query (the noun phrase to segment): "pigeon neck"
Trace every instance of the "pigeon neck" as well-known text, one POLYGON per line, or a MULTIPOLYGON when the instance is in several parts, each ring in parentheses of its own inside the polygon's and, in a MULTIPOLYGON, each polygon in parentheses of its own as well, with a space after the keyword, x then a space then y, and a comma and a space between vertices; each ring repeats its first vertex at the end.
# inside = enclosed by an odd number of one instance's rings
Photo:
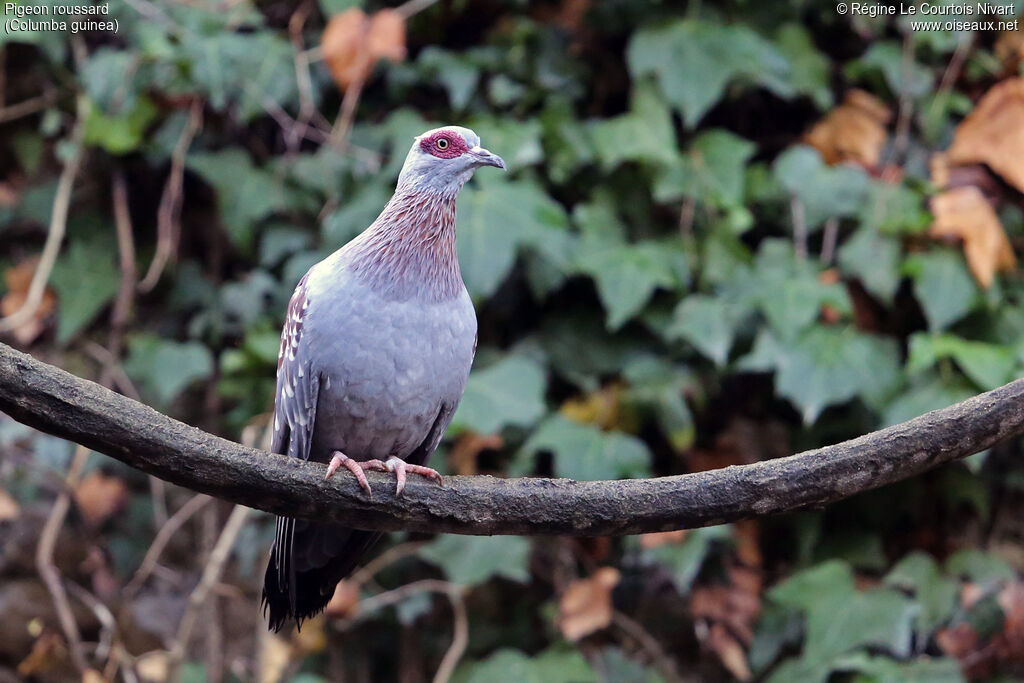
POLYGON ((464 287, 458 262, 455 241, 456 198, 431 193, 403 191, 399 189, 374 223, 352 244, 353 252, 350 267, 358 277, 388 299, 403 300, 417 298, 429 301, 443 301, 456 297, 464 287))

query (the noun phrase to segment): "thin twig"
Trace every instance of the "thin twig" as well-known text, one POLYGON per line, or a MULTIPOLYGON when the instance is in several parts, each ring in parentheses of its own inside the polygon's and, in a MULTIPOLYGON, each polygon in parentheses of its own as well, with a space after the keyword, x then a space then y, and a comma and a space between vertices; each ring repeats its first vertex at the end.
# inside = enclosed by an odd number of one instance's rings
POLYGON ((438 0, 406 0, 408 1, 394 9, 398 14, 407 20, 416 14, 426 9, 435 4, 438 0))
POLYGON ((211 590, 218 581, 230 552, 241 529, 245 524, 249 509, 243 506, 234 506, 209 557, 198 584, 189 597, 185 612, 181 620, 174 640, 170 648, 168 680, 176 683, 181 680, 182 673, 181 666, 200 610, 204 605, 211 590))
POLYGON ((73 595, 94 613, 101 625, 101 639, 96 648, 95 655, 100 659, 106 661, 112 653, 112 646, 117 630, 116 620, 108 607, 88 590, 74 582, 68 581, 68 588, 73 595))
POLYGON ((445 653, 434 677, 433 683, 447 683, 450 679, 466 650, 468 643, 468 619, 464 600, 459 589, 449 590, 446 594, 451 604, 453 612, 453 636, 452 641, 445 653))
POLYGON ((313 95, 313 90, 310 72, 310 64, 305 50, 302 31, 311 10, 310 2, 304 2, 297 11, 293 13, 289 21, 289 33, 294 52, 293 58, 300 104, 299 112, 291 135, 286 135, 286 144, 294 151, 305 136, 305 132, 316 111, 313 95))
POLYGON ((672 658, 668 655, 657 640, 640 624, 620 611, 614 610, 612 616, 612 622, 618 629, 631 638, 646 652, 665 679, 671 683, 683 683, 685 679, 681 677, 672 658))
POLYGON ((416 554, 425 543, 420 541, 413 541, 395 545, 368 562, 348 578, 349 583, 359 586, 369 581, 376 574, 393 563, 405 558, 416 554))
POLYGON ((0 333, 9 332, 31 319, 41 304, 48 280, 60 251, 66 229, 67 219, 74 182, 79 168, 83 150, 84 122, 87 112, 88 104, 84 95, 79 95, 77 102, 77 114, 71 136, 70 155, 67 159, 58 181, 47 237, 40 259, 32 278, 24 304, 17 311, 6 317, 0 319, 0 333))
POLYGON ((180 219, 186 155, 197 132, 201 129, 203 122, 203 108, 201 100, 197 99, 192 102, 187 121, 177 141, 172 154, 171 167, 167 181, 158 206, 157 221, 157 246, 156 251, 145 276, 138 286, 139 292, 146 293, 152 290, 159 280, 167 264, 174 259, 180 230, 180 219))
POLYGON ((377 610, 400 603, 415 595, 423 593, 436 593, 445 595, 450 601, 453 612, 453 639, 443 658, 433 679, 433 683, 447 683, 465 651, 468 641, 468 622, 463 595, 463 588, 453 583, 436 579, 425 579, 410 583, 365 599, 360 602, 358 614, 347 622, 356 621, 361 617, 377 610))
POLYGON ((838 237, 839 221, 837 217, 832 217, 827 219, 824 225, 823 241, 820 256, 820 260, 823 265, 830 265, 834 257, 838 237))
POLYGON ((59 493, 43 529, 36 549, 35 564, 50 594, 75 665, 83 673, 88 667, 83 648, 81 635, 74 617, 60 573, 52 560, 58 536, 70 506, 71 494, 79 480, 91 450, 83 446, 77 446, 65 482, 65 488, 59 493))
POLYGON ((209 503, 213 499, 203 494, 196 494, 184 504, 161 526, 132 579, 123 589, 124 600, 129 600, 142 586, 152 573, 157 564, 160 556, 175 533, 195 514, 209 503))
MULTIPOLYGON (((107 347, 113 362, 120 359, 125 329, 129 322, 132 314, 137 275, 133 234, 128 203, 127 187, 123 173, 119 170, 113 175, 112 192, 121 277, 120 287, 111 316, 111 326, 107 347)), ((108 365, 103 371, 101 384, 109 385, 113 372, 108 365)))
POLYGON ((806 220, 805 208, 802 202, 795 195, 791 199, 790 204, 793 227, 794 250, 798 258, 802 259, 806 259, 808 254, 808 228, 806 220))
POLYGON ((359 76, 346 88, 339 113, 330 135, 329 141, 340 153, 345 152, 363 87, 370 68, 359 70, 359 76))
POLYGON ((42 94, 2 108, 0 108, 0 124, 4 124, 23 117, 31 115, 48 107, 58 100, 58 90, 49 90, 42 94))

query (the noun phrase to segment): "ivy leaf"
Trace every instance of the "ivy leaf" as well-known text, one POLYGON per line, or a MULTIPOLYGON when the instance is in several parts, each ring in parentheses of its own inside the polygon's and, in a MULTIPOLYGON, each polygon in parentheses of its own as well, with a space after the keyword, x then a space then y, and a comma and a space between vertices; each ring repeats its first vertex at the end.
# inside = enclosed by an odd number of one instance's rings
POLYGON ((423 49, 417 59, 417 63, 443 84, 448 94, 449 101, 453 110, 457 112, 464 111, 476 89, 478 85, 480 74, 480 68, 469 59, 464 56, 430 45, 423 49))
MULTIPOLYGON (((853 574, 847 564, 833 560, 798 573, 769 591, 768 595, 773 602, 802 611, 806 616, 806 638, 800 659, 790 663, 791 667, 812 669, 835 662, 837 656, 864 646, 882 647, 898 656, 907 656, 911 642, 911 624, 918 606, 895 590, 884 589, 862 592, 854 589, 853 574)), ((776 671, 771 680, 784 680, 781 668, 776 671)))
POLYGON ((596 154, 605 170, 610 170, 627 161, 633 161, 667 165, 677 164, 679 157, 670 110, 652 86, 641 82, 634 90, 630 112, 614 118, 599 121, 591 125, 591 135, 596 154))
POLYGON ((746 369, 775 370, 776 394, 789 400, 800 409, 805 424, 812 424, 826 406, 842 403, 857 397, 863 398, 868 404, 878 407, 899 381, 899 351, 893 340, 858 332, 853 328, 813 327, 795 339, 782 344, 766 329, 757 336, 753 350, 740 364, 746 369))
POLYGON ((485 298, 491 296, 510 271, 520 246, 530 246, 558 261, 564 259, 564 250, 568 243, 568 219, 563 208, 534 183, 526 181, 495 184, 482 191, 471 187, 462 190, 459 201, 459 217, 458 249, 463 277, 473 298, 485 298))
POLYGON ((899 273, 900 245, 890 238, 879 235, 877 231, 862 226, 843 246, 839 251, 839 263, 844 272, 857 276, 864 287, 882 301, 891 305, 899 284, 900 277, 899 273))
POLYGON ((529 427, 545 414, 544 396, 546 385, 544 370, 534 361, 526 357, 509 355, 491 366, 472 373, 467 383, 466 390, 452 424, 458 429, 469 429, 484 434, 494 433, 508 425, 529 427))
POLYGON ((520 582, 528 582, 530 577, 528 567, 530 545, 527 539, 516 536, 474 536, 447 534, 441 536, 418 551, 421 558, 442 568, 450 582, 465 586, 477 585, 497 576, 520 582))
POLYGON ((796 91, 807 94, 822 111, 830 108, 834 103, 830 81, 830 60, 817 50, 808 31, 802 24, 786 23, 781 26, 776 33, 774 44, 779 51, 789 62, 790 72, 787 80, 796 91))
POLYGON ((916 254, 907 260, 905 267, 913 279, 915 295, 921 305, 930 330, 936 332, 945 329, 968 313, 979 299, 977 286, 968 272, 960 255, 949 249, 944 249, 922 254, 916 254))
POLYGON ((192 153, 187 158, 187 165, 200 175, 216 190, 217 202, 221 220, 236 247, 247 251, 252 248, 257 222, 274 212, 286 208, 288 204, 287 197, 280 182, 268 172, 253 165, 247 153, 240 148, 232 148, 215 153, 192 153))
POLYGON ((935 560, 923 552, 915 551, 904 557, 885 577, 884 583, 895 588, 913 590, 922 610, 918 618, 919 630, 922 635, 927 636, 948 619, 956 608, 959 588, 956 582, 943 576, 935 560))
POLYGON ((65 252, 55 263, 50 282, 58 295, 59 313, 57 328, 57 340, 59 344, 66 344, 95 318, 100 311, 113 299, 119 289, 120 275, 114 260, 118 249, 107 236, 98 236, 88 238, 73 239, 65 252))
POLYGON ((942 358, 952 358, 969 378, 983 390, 990 390, 1009 382, 1014 376, 1017 365, 1017 360, 1012 349, 999 345, 976 341, 970 341, 951 334, 936 334, 918 333, 910 336, 907 371, 913 374, 934 366, 942 358))
POLYGON ((653 193, 657 202, 666 203, 688 197, 722 207, 733 207, 742 205, 746 164, 757 148, 753 143, 726 131, 716 129, 704 132, 695 139, 688 153, 681 157, 681 161, 656 178, 653 193))
POLYGON ((168 405, 193 382, 208 377, 213 369, 213 359, 209 349, 204 345, 195 341, 180 343, 149 335, 138 335, 130 340, 130 353, 124 364, 125 372, 143 386, 145 392, 156 400, 159 405, 168 405))
POLYGON ((824 284, 818 278, 818 265, 806 259, 799 259, 788 241, 778 239, 766 239, 761 243, 753 271, 738 271, 720 296, 761 310, 776 333, 788 339, 807 327, 818 317, 822 306, 827 305, 845 313, 851 310, 848 294, 840 283, 824 284))
POLYGON ((483 146, 500 154, 507 164, 510 172, 538 163, 544 159, 544 151, 541 145, 541 123, 535 120, 521 122, 505 117, 485 116, 476 116, 469 120, 469 127, 480 136, 483 146))
POLYGON ((818 150, 804 145, 796 145, 785 152, 774 162, 774 173, 779 183, 792 195, 801 201, 804 207, 807 226, 812 229, 817 227, 828 218, 854 216, 862 209, 870 187, 869 178, 862 168, 846 165, 831 167, 826 165, 818 150))
POLYGON ((686 255, 678 243, 646 241, 638 244, 622 245, 613 244, 605 247, 588 249, 577 258, 578 269, 594 278, 602 302, 607 312, 606 324, 609 330, 615 331, 641 310, 659 287, 668 289, 680 284, 679 273, 686 272, 686 255))
POLYGON ((604 432, 594 425, 576 422, 555 414, 543 422, 522 447, 518 460, 522 462, 539 451, 550 451, 554 456, 554 475, 583 481, 611 479, 622 477, 645 476, 649 470, 650 454, 644 442, 633 436, 615 431, 604 432))
POLYGON ((693 20, 682 20, 641 29, 633 34, 627 49, 627 62, 634 79, 654 73, 666 98, 682 112, 686 124, 693 127, 723 95, 726 87, 732 80, 741 78, 763 86, 782 96, 790 95, 792 91, 787 82, 789 66, 785 58, 769 42, 747 27, 742 25, 726 26, 716 22, 693 20))
POLYGON ((726 543, 731 538, 732 527, 728 525, 699 528, 688 532, 682 544, 671 543, 641 550, 644 560, 662 565, 672 573, 677 590, 682 594, 687 594, 707 558, 714 543, 726 543))
POLYGON ((720 367, 726 364, 737 330, 750 311, 747 307, 721 298, 704 295, 693 295, 684 299, 675 309, 672 322, 666 333, 669 338, 686 340, 720 367))
POLYGON ((932 373, 926 373, 913 379, 911 387, 894 399, 886 409, 882 420, 886 426, 900 423, 934 410, 944 408, 974 396, 977 392, 966 380, 955 378, 949 380, 932 373))
POLYGON ((392 195, 391 188, 384 182, 358 184, 351 194, 344 199, 338 208, 325 217, 321 226, 321 231, 326 247, 339 248, 367 228, 378 216, 392 195))
POLYGON ((138 149, 142 143, 146 130, 158 114, 157 108, 148 97, 141 96, 134 99, 132 108, 128 112, 114 114, 103 112, 97 103, 90 103, 85 123, 83 143, 87 145, 96 145, 115 155, 127 154, 138 149))
POLYGON ((501 649, 480 662, 462 664, 453 678, 454 683, 490 683, 494 681, 515 681, 519 683, 595 683, 599 680, 587 661, 577 649, 565 650, 552 647, 531 658, 519 651, 510 649, 501 649))

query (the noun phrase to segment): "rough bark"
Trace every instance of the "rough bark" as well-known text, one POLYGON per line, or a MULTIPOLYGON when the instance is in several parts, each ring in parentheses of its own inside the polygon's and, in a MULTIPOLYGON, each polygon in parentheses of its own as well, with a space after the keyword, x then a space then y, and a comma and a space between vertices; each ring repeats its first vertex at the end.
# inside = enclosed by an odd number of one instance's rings
POLYGON ((354 528, 476 534, 561 534, 579 536, 615 535, 707 526, 752 517, 821 506, 896 481, 977 452, 1024 431, 1024 379, 918 418, 839 444, 775 460, 686 475, 639 480, 581 482, 539 478, 447 477, 443 487, 412 476, 402 497, 395 499, 393 478, 371 471, 372 499, 344 471, 324 482, 324 465, 312 464, 246 447, 183 424, 144 405, 0 344, 0 411, 36 429, 79 443, 169 482, 228 501, 279 514, 338 522, 354 528))

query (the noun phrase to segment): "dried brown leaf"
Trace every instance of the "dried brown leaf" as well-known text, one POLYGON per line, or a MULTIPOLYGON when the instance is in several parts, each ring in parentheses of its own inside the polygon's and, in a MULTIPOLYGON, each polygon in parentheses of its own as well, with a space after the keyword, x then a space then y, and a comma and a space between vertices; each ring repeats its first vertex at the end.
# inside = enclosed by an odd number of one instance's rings
POLYGON ((962 240, 966 259, 974 277, 986 289, 992 284, 996 272, 1010 270, 1016 266, 1016 258, 999 219, 991 205, 977 187, 957 187, 932 197, 930 209, 935 217, 930 232, 933 237, 946 238, 950 237, 962 240))
POLYGON ((458 438, 453 446, 449 460, 455 473, 459 475, 473 475, 478 474, 477 460, 480 453, 485 450, 495 450, 504 447, 504 441, 499 434, 479 434, 468 430, 458 438))
POLYGON ((83 516, 88 523, 95 526, 102 523, 127 502, 128 498, 128 488, 124 481, 118 477, 108 476, 96 469, 88 475, 75 487, 74 494, 76 502, 83 516))
POLYGON ((612 620, 613 612, 611 593, 622 577, 617 569, 610 567, 602 567, 588 578, 577 580, 570 584, 560 601, 560 610, 559 627, 564 637, 573 643, 588 635, 609 626, 612 620))
MULTIPOLYGON (((38 258, 32 258, 21 262, 16 266, 9 268, 3 273, 7 291, 0 301, 0 316, 9 316, 20 310, 26 302, 30 285, 38 263, 38 258)), ((21 344, 30 344, 45 330, 45 319, 55 310, 56 299, 52 289, 46 288, 39 305, 33 315, 20 325, 12 330, 12 335, 21 344)))
POLYGON ((0 488, 0 523, 16 519, 20 516, 21 510, 19 504, 4 490, 0 488))
POLYGON ((675 530, 673 531, 660 532, 641 534, 640 539, 641 547, 649 549, 671 544, 681 544, 686 538, 688 530, 675 530))
POLYGON ((804 141, 819 150, 827 163, 832 164, 855 162, 873 169, 879 165, 883 148, 887 139, 886 125, 891 115, 888 107, 880 100, 862 90, 851 90, 846 96, 842 104, 834 109, 805 134, 804 141))
POLYGON ((973 111, 957 127, 952 145, 946 153, 951 165, 965 165, 975 163, 983 163, 1019 191, 1024 192, 1024 78, 1011 78, 996 84, 980 100, 973 111))
POLYGON ((325 608, 325 615, 334 618, 348 618, 354 616, 358 611, 360 599, 360 591, 358 585, 350 581, 343 580, 337 585, 331 600, 325 608))
POLYGON ((332 16, 325 29, 321 39, 321 48, 324 59, 337 85, 343 90, 366 79, 379 59, 402 61, 406 54, 406 30, 404 17, 395 10, 382 9, 369 18, 358 6, 332 16))

